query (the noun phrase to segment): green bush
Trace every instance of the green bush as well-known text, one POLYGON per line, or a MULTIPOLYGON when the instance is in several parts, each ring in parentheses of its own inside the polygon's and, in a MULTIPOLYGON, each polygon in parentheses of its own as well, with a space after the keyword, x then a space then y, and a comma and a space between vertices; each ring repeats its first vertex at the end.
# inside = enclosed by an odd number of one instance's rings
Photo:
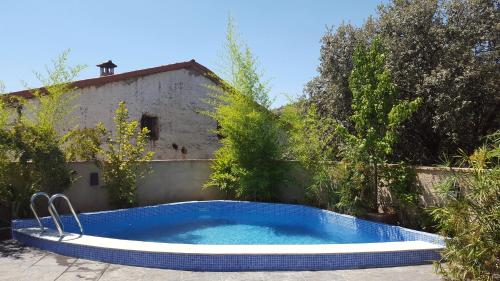
POLYGON ((335 206, 339 212, 357 216, 362 216, 366 214, 368 206, 364 198, 368 197, 363 193, 366 192, 367 180, 365 168, 362 164, 355 162, 348 158, 344 158, 335 168, 335 177, 337 181, 337 188, 338 200, 335 206))
MULTIPOLYGON (((8 119, 9 115, 7 110, 3 99, 0 99, 0 198, 6 198, 8 197, 7 190, 8 179, 6 171, 10 162, 9 156, 9 145, 10 139, 7 128, 8 119)), ((3 87, 0 81, 0 96, 3 91, 3 87)), ((0 204, 2 200, 0 199, 0 204)))
POLYGON ((497 280, 500 276, 500 162, 500 131, 490 137, 490 142, 477 150, 469 157, 463 155, 462 160, 463 166, 472 168, 469 172, 459 171, 439 185, 441 199, 445 202, 443 206, 432 208, 431 213, 436 222, 441 234, 448 237, 441 261, 436 264, 437 271, 447 280, 497 280))
POLYGON ((337 201, 337 196, 335 188, 335 180, 333 177, 333 169, 335 164, 331 161, 335 159, 335 152, 331 144, 333 141, 332 135, 324 130, 328 128, 325 124, 331 120, 320 120, 315 110, 314 106, 306 107, 303 101, 298 101, 284 107, 281 111, 280 117, 283 129, 287 134, 287 143, 286 158, 292 160, 297 160, 300 165, 308 175, 309 179, 305 187, 307 200, 314 205, 329 209, 333 209, 334 205, 337 201))
POLYGON ((40 89, 30 90, 38 102, 18 97, 3 98, 0 107, 0 185, 1 203, 10 208, 12 218, 30 216, 29 205, 29 199, 32 194, 41 190, 51 193, 61 192, 70 185, 74 178, 73 173, 67 166, 67 154, 65 148, 68 133, 63 133, 58 129, 62 122, 68 122, 68 116, 72 111, 71 103, 75 97, 71 83, 81 70, 83 66, 67 67, 66 63, 69 52, 67 50, 53 62, 52 68, 47 68, 47 74, 43 75, 39 73, 35 74, 44 87, 40 89))
POLYGON ((383 186, 385 186, 389 192, 391 197, 391 202, 382 208, 395 211, 398 216, 398 223, 403 226, 418 229, 426 229, 429 227, 428 222, 428 216, 420 204, 419 199, 422 191, 417 181, 417 175, 415 169, 406 163, 402 162, 395 165, 384 165, 382 172, 383 186))
MULTIPOLYGON (((108 131, 102 123, 97 124, 97 134, 106 137, 101 146, 96 146, 94 150, 97 160, 98 165, 103 171, 103 177, 105 186, 108 190, 111 205, 118 208, 126 208, 136 206, 137 202, 136 192, 137 188, 137 181, 145 176, 148 171, 147 162, 151 160, 153 156, 153 152, 148 151, 146 147, 148 143, 148 135, 149 131, 146 127, 140 130, 138 120, 129 121, 129 116, 128 111, 124 102, 120 102, 115 112, 114 121, 115 127, 115 131, 108 131)), ((94 137, 90 139, 98 140, 94 137)))

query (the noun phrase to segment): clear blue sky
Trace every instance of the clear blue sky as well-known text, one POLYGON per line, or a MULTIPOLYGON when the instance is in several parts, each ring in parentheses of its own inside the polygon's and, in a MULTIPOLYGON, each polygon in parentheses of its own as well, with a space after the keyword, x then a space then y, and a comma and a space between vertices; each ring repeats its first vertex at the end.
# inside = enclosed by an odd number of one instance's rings
POLYGON ((234 17, 238 32, 256 56, 272 88, 271 92, 275 107, 287 102, 286 95, 296 96, 301 94, 305 83, 316 75, 316 68, 319 62, 320 40, 327 26, 337 26, 343 21, 359 25, 371 14, 375 14, 377 5, 383 0, 336 1, 332 0, 312 1, 285 1, 269 0, 237 1, 221 0, 205 1, 201 0, 153 1, 105 1, 93 0, 79 1, 73 0, 39 1, 8 0, 0 2, 0 80, 5 83, 7 92, 24 89, 22 81, 33 87, 39 86, 32 71, 42 71, 47 64, 65 49, 71 49, 70 64, 84 64, 89 65, 78 78, 83 79, 98 76, 97 64, 111 58, 118 66, 117 73, 193 59, 217 72, 219 55, 222 48, 229 13, 234 17))

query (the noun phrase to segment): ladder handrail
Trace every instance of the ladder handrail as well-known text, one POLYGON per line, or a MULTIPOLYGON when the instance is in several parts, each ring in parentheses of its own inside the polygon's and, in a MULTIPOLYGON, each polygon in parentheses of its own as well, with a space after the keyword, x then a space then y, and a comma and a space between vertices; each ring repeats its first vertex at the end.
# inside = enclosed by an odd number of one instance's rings
POLYGON ((40 196, 43 196, 47 198, 47 201, 50 201, 50 198, 48 194, 44 192, 37 192, 32 195, 30 199, 30 207, 39 225, 42 232, 44 231, 44 227, 37 213, 34 205, 35 203, 36 198, 40 196))
POLYGON ((63 228, 62 221, 57 210, 56 209, 53 204, 54 200, 58 198, 63 198, 67 203, 71 212, 77 223, 80 229, 80 232, 83 236, 83 228, 79 219, 70 201, 64 194, 58 193, 51 196, 49 200, 49 205, 48 209, 54 219, 54 221, 60 237, 64 236, 63 232, 63 228))

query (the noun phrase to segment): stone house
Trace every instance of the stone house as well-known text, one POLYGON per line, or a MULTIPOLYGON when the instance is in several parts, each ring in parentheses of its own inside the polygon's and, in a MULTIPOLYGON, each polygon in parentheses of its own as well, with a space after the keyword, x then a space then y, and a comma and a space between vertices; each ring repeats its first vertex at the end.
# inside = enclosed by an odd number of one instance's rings
MULTIPOLYGON (((108 129, 113 129, 113 116, 119 102, 125 101, 131 118, 139 121, 142 127, 147 127, 150 131, 150 149, 155 152, 154 160, 171 159, 211 159, 213 153, 219 146, 218 137, 213 131, 216 127, 216 122, 201 112, 210 109, 206 101, 212 91, 206 87, 218 85, 218 78, 208 69, 194 60, 190 61, 177 63, 139 70, 117 74, 114 73, 115 64, 110 61, 97 65, 100 69, 100 77, 82 80, 73 82, 76 97, 73 101, 75 108, 62 130, 67 130, 77 125, 81 128, 94 126, 99 122, 103 122, 108 129)), ((29 90, 10 93, 10 95, 25 97, 36 102, 29 90)))

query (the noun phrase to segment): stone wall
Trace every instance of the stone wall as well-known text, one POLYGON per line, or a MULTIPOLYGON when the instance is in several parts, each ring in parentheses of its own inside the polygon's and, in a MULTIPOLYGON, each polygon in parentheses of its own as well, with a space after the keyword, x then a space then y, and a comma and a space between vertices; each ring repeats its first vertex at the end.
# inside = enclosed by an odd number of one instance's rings
MULTIPOLYGON (((180 69, 109 83, 99 86, 93 86, 76 89, 71 95, 75 98, 71 102, 74 106, 73 112, 62 122, 61 131, 66 131, 77 126, 81 128, 93 127, 100 121, 110 130, 114 129, 113 120, 114 112, 122 100, 126 103, 131 119, 139 121, 143 115, 158 118, 159 130, 159 139, 150 143, 149 149, 155 152, 154 159, 211 159, 213 152, 220 146, 216 135, 213 131, 216 127, 216 122, 201 112, 211 109, 207 103, 211 90, 206 86, 213 86, 214 82, 195 71, 187 69, 180 69)), ((26 116, 30 116, 29 108, 23 111, 26 116)), ((30 102, 37 103, 37 99, 31 99, 30 102)))

